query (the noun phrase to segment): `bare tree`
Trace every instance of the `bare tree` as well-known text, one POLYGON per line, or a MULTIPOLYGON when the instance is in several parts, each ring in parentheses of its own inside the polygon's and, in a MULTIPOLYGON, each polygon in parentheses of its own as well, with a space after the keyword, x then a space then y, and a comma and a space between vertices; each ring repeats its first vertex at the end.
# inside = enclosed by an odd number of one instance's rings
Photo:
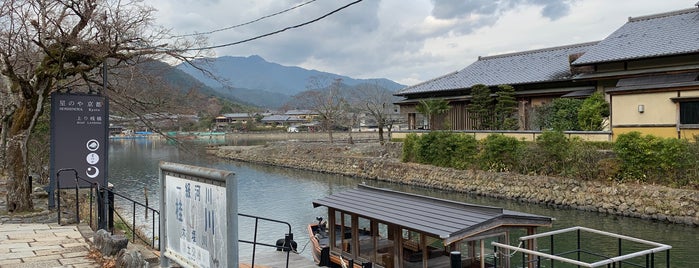
POLYGON ((361 111, 365 111, 376 122, 378 130, 379 140, 381 144, 384 144, 384 128, 389 127, 389 132, 392 122, 391 122, 390 112, 393 108, 393 102, 395 98, 390 91, 374 82, 373 84, 360 84, 353 92, 352 102, 354 106, 358 107, 361 111))
POLYGON ((317 112, 322 126, 328 133, 330 142, 333 143, 333 132, 334 128, 344 116, 347 103, 341 92, 342 84, 342 79, 335 79, 331 81, 325 77, 312 77, 308 79, 307 90, 295 96, 295 100, 302 106, 313 110, 317 112))
POLYGON ((140 74, 133 67, 144 61, 168 56, 184 60, 182 48, 195 45, 199 40, 193 41, 168 39, 167 31, 153 25, 154 9, 143 4, 139 1, 95 0, 69 1, 65 0, 5 0, 0 3, 0 74, 5 86, 0 89, 1 102, 0 117, 2 128, 0 149, 4 149, 8 184, 7 207, 9 212, 32 210, 27 167, 27 143, 43 110, 44 104, 51 93, 62 88, 71 88, 76 91, 93 92, 97 88, 108 87, 105 93, 114 105, 136 112, 136 107, 156 104, 163 98, 150 98, 141 85, 136 85, 135 80, 140 74), (118 82, 110 81, 109 85, 102 85, 103 73, 99 71, 107 64, 112 74, 123 78, 118 82))

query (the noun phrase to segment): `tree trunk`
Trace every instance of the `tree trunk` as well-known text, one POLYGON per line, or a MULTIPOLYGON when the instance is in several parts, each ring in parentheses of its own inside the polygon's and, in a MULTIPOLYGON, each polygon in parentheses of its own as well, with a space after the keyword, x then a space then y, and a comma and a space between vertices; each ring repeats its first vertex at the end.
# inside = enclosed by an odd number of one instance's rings
POLYGON ((13 115, 9 125, 8 138, 6 148, 6 161, 8 173, 8 180, 7 187, 8 193, 6 197, 8 212, 16 212, 29 211, 33 210, 33 203, 31 199, 31 192, 29 178, 27 142, 35 122, 41 112, 41 107, 43 99, 43 95, 39 94, 33 96, 29 99, 21 101, 17 109, 13 115))
POLYGON ((31 193, 30 184, 28 178, 28 171, 26 163, 26 137, 22 134, 14 135, 8 140, 7 149, 7 157, 8 175, 9 179, 7 185, 8 190, 6 198, 7 204, 7 211, 10 212, 29 211, 33 209, 33 203, 30 197, 31 193))
POLYGON ((380 123, 377 124, 378 127, 379 141, 381 145, 384 145, 384 132, 383 130, 384 124, 380 123))

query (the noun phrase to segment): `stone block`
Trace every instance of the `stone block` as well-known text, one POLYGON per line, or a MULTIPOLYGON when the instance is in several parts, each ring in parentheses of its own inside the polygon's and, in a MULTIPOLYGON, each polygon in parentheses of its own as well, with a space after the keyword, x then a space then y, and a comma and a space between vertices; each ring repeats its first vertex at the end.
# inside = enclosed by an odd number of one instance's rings
POLYGON ((113 256, 117 254, 121 249, 125 249, 128 245, 128 240, 125 236, 121 235, 111 235, 105 230, 101 229, 94 233, 94 243, 96 248, 101 252, 103 256, 113 256))
POLYGON ((142 268, 149 267, 149 263, 144 258, 140 251, 137 250, 121 249, 117 255, 116 260, 116 267, 135 268, 142 268))

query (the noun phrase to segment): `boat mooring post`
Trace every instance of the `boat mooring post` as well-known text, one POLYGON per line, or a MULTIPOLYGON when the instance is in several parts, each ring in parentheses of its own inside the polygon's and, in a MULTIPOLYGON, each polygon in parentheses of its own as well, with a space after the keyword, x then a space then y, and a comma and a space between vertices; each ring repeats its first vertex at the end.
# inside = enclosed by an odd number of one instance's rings
POLYGON ((461 252, 457 251, 453 251, 451 252, 450 253, 450 267, 453 268, 460 268, 462 267, 461 256, 461 252))

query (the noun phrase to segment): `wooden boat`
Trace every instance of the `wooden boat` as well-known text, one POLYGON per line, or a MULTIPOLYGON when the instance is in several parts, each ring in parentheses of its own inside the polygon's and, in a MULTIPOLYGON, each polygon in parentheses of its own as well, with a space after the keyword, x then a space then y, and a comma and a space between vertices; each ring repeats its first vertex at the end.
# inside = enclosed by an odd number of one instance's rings
POLYGON ((463 267, 509 267, 509 263, 496 263, 490 242, 494 241, 498 242, 509 243, 509 233, 519 228, 528 234, 534 234, 537 227, 550 226, 553 218, 505 210, 501 208, 475 205, 360 185, 358 188, 313 201, 314 207, 324 206, 328 208, 328 220, 327 224, 321 219, 307 227, 312 244, 314 261, 320 266, 361 268, 366 267, 451 267, 451 252, 459 252, 463 267))
POLYGON ((356 189, 338 193, 313 201, 314 207, 325 206, 328 210, 328 222, 320 218, 308 226, 314 261, 320 266, 351 268, 379 267, 384 268, 428 268, 456 267, 483 268, 538 267, 543 262, 560 262, 579 267, 608 267, 615 264, 638 267, 654 267, 654 254, 666 251, 665 267, 670 267, 669 245, 582 227, 575 227, 536 234, 536 227, 551 226, 553 218, 506 210, 501 208, 468 204, 361 185, 356 189), (580 231, 607 237, 605 241, 618 241, 618 256, 602 255, 582 249, 580 231), (554 250, 553 236, 577 232, 577 249, 554 250), (624 245, 635 243, 645 244, 648 249, 622 254, 622 239, 624 245), (519 237, 520 246, 510 246, 510 234, 514 233, 527 235, 519 237), (521 252, 519 259, 523 262, 517 266, 513 265, 510 259, 515 252, 521 252), (538 251, 537 240, 550 242, 545 251, 538 251), (581 253, 599 258, 580 260, 581 253), (645 259, 645 266, 633 262, 634 258, 645 259), (577 259, 566 258, 573 253, 577 253, 577 259))

